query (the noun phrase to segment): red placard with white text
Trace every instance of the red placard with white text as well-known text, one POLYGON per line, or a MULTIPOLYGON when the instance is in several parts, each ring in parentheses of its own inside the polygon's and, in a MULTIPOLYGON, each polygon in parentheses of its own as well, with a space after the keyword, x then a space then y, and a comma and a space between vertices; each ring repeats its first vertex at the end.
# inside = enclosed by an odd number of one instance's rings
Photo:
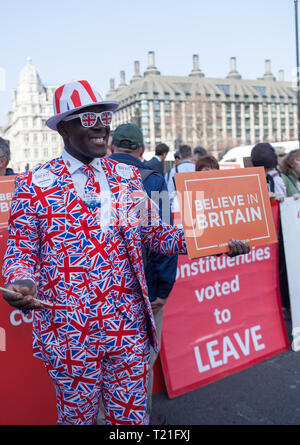
MULTIPOLYGON (((175 397, 229 375, 283 351, 290 347, 282 315, 278 279, 277 244, 252 247, 250 254, 230 258, 224 254, 220 256, 212 256, 190 261, 186 255, 179 255, 177 279, 164 311, 162 336, 161 361, 169 397, 175 397)), ((275 211, 278 221, 278 207, 275 211)))

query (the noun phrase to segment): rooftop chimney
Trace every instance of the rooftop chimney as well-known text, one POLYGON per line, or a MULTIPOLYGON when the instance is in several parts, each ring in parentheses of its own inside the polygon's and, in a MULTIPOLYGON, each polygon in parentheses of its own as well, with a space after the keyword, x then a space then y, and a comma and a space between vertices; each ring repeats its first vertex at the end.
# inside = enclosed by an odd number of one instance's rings
POLYGON ((155 55, 154 51, 149 51, 148 54, 148 66, 144 74, 145 76, 150 74, 155 75, 160 75, 160 73, 157 69, 155 65, 155 55))
POLYGON ((140 73, 140 62, 138 61, 134 61, 134 75, 131 81, 132 82, 141 78, 142 78, 141 74, 140 73))
POLYGON ((284 79, 284 70, 279 70, 279 81, 282 81, 283 83, 284 79))
POLYGON ((115 91, 116 93, 115 86, 115 81, 112 77, 109 82, 110 86, 110 88, 106 95, 106 98, 108 98, 111 96, 109 95, 114 95, 115 91))
POLYGON ((204 77, 204 75, 200 69, 199 68, 199 58, 198 54, 194 54, 193 57, 193 68, 189 76, 193 76, 204 77))
POLYGON ((115 90, 115 82, 114 78, 111 78, 110 81, 110 90, 113 91, 115 90))
POLYGON ((270 59, 266 59, 265 62, 265 73, 263 77, 264 80, 276 80, 272 73, 271 72, 271 63, 270 59))
POLYGON ((230 78, 241 79, 241 75, 238 72, 236 68, 236 57, 231 57, 230 60, 230 71, 227 77, 228 78, 230 78))
POLYGON ((119 88, 122 87, 126 86, 125 73, 126 72, 122 70, 121 72, 120 70, 120 81, 119 88))

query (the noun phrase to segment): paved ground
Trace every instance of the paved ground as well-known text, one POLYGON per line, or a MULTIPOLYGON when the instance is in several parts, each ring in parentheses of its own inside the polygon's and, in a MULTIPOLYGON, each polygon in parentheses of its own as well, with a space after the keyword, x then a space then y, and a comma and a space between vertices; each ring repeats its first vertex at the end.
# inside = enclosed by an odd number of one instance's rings
MULTIPOLYGON (((167 425, 300 425, 300 352, 289 350, 276 356, 228 377, 173 399, 169 399, 166 391, 155 394, 153 398, 153 413, 164 413, 167 417, 167 425)), ((287 332, 291 332, 291 323, 286 320, 287 332)))

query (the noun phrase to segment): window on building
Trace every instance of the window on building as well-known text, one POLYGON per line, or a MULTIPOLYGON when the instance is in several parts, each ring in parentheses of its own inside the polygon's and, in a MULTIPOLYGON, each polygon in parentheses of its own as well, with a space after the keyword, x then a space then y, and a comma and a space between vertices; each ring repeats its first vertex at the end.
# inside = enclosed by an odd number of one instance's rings
POLYGON ((231 107, 231 103, 227 103, 225 104, 226 116, 226 130, 228 134, 231 134, 232 132, 232 124, 231 107))
POLYGON ((144 111, 142 110, 146 111, 147 110, 148 112, 148 102, 146 100, 142 100, 141 103, 141 110, 144 111))
POLYGON ((253 87, 261 96, 265 96, 266 94, 266 87, 260 86, 253 86, 253 87))
POLYGON ((229 95, 230 93, 230 85, 217 85, 217 86, 225 95, 229 95))
POLYGON ((170 101, 166 100, 164 103, 164 107, 166 113, 167 112, 170 110, 170 101))
POLYGON ((236 129, 236 137, 239 141, 241 138, 241 105, 240 103, 236 103, 235 106, 235 111, 236 129))
POLYGON ((148 114, 146 115, 142 115, 141 120, 142 123, 144 124, 148 124, 149 122, 149 116, 148 114))
POLYGON ((142 132, 145 138, 147 138, 149 135, 150 134, 149 127, 148 125, 142 125, 142 132))
POLYGON ((246 141, 249 145, 251 142, 251 136, 250 129, 248 128, 246 128, 246 141))
POLYGON ((158 101, 154 101, 154 111, 160 111, 160 102, 158 101))

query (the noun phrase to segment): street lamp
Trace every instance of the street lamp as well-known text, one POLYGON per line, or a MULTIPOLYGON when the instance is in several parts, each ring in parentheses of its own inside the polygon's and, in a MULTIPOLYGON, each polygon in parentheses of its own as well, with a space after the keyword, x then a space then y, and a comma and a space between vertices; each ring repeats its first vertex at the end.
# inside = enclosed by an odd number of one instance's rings
POLYGON ((298 135, 299 149, 300 147, 300 79, 299 74, 300 76, 299 69, 299 53, 298 32, 298 0, 294 0, 295 12, 295 22, 296 42, 296 53, 297 73, 297 108, 298 114, 297 112, 298 122, 298 135))

